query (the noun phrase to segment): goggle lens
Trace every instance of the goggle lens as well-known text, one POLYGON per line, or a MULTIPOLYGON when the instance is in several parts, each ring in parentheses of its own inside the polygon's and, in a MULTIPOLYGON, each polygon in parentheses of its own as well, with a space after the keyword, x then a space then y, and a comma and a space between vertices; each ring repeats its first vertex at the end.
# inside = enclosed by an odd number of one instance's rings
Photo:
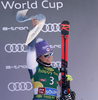
POLYGON ((53 52, 48 53, 44 54, 45 59, 46 58, 48 57, 50 56, 48 55, 53 56, 53 52))

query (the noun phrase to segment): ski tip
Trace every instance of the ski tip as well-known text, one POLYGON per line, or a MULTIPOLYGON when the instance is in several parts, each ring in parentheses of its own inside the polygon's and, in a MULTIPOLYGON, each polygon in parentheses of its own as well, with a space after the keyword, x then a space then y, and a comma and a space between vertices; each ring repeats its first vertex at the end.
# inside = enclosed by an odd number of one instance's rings
POLYGON ((70 24, 69 21, 66 20, 61 23, 62 24, 70 24))
POLYGON ((70 34, 69 33, 69 28, 70 26, 69 21, 63 21, 60 26, 61 30, 61 34, 66 35, 70 34))

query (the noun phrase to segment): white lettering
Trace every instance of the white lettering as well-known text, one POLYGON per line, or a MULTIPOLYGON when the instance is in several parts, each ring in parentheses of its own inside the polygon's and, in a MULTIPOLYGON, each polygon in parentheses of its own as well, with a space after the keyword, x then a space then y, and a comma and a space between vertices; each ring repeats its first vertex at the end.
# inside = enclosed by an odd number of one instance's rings
POLYGON ((31 4, 31 8, 36 9, 38 8, 37 3, 37 1, 34 1, 36 2, 31 4))
MULTIPOLYGON (((38 0, 33 1, 35 2, 30 3, 30 1, 27 1, 23 3, 21 3, 14 1, 6 1, 4 4, 4 1, 1 1, 1 3, 4 9, 10 8, 11 9, 15 8, 16 9, 32 9, 30 8, 35 9, 37 9, 38 8, 37 1, 38 0)), ((63 7, 63 3, 61 2, 50 2, 47 0, 43 0, 41 4, 43 8, 48 9, 49 9, 49 8, 58 10, 63 7)))
POLYGON ((46 9, 49 8, 56 8, 58 10, 63 7, 63 3, 61 2, 54 2, 52 3, 47 1, 49 0, 44 0, 42 3, 42 7, 46 9))
POLYGON ((41 48, 43 49, 45 49, 50 46, 47 45, 43 47, 41 48))
POLYGON ((37 3, 37 1, 34 2, 30 4, 30 2, 28 1, 24 3, 18 3, 17 1, 17 3, 14 1, 13 0, 11 4, 8 0, 4 5, 4 2, 2 0, 1 3, 4 9, 7 9, 9 7, 11 9, 15 8, 16 9, 25 9, 25 8, 29 9, 33 8, 31 9, 37 9, 38 8, 37 3))
POLYGON ((8 65, 7 64, 6 69, 18 69, 23 68, 24 69, 29 68, 25 65, 14 65, 12 66, 8 65))
POLYGON ((2 0, 1 3, 5 10, 9 5, 10 10, 11 9, 12 9, 14 5, 15 2, 13 1, 11 5, 8 0, 4 6, 4 4, 2 0))
POLYGON ((15 6, 16 9, 21 9, 21 4, 20 3, 16 3, 15 6))
POLYGON ((52 6, 52 3, 49 2, 49 7, 52 8, 56 8, 55 3, 54 1, 52 6))
POLYGON ((2 30, 4 31, 13 30, 11 31, 18 30, 28 30, 30 28, 26 27, 3 27, 2 30))
POLYGON ((61 45, 50 45, 50 48, 57 48, 55 47, 60 48, 61 48, 61 45))
POLYGON ((44 6, 45 1, 46 2, 48 2, 48 0, 44 0, 42 3, 42 7, 45 8, 50 8, 46 6, 44 6))
POLYGON ((61 2, 57 2, 57 10, 60 10, 58 9, 63 7, 63 3, 61 2))
MULTIPOLYGON (((26 4, 26 3, 24 3, 22 4, 23 8, 24 10, 24 8, 26 4)), ((27 2, 27 6, 28 6, 28 0, 27 2)))

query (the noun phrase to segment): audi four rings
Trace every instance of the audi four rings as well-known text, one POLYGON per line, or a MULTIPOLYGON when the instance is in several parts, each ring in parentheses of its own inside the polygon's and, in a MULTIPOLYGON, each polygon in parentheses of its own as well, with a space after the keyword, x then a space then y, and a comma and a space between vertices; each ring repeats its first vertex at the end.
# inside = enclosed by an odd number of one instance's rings
POLYGON ((52 66, 60 68, 61 66, 61 62, 59 61, 55 61, 57 62, 52 61, 51 64, 52 66))
POLYGON ((47 23, 49 24, 45 24, 42 30, 42 32, 60 32, 60 23, 47 23))
POLYGON ((32 90, 33 87, 31 82, 10 82, 8 85, 8 90, 13 92, 14 91, 28 91, 32 90))
POLYGON ((23 44, 19 43, 18 44, 12 43, 14 44, 6 44, 4 48, 7 53, 9 53, 14 52, 12 53, 21 52, 27 52, 27 49, 24 43, 23 44))

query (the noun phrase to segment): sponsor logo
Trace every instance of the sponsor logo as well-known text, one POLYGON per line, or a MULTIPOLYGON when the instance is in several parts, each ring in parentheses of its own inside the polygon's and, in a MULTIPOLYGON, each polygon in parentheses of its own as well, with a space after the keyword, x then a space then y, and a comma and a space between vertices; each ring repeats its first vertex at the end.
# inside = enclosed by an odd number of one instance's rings
POLYGON ((61 68, 61 61, 52 61, 51 64, 53 67, 61 68))
POLYGON ((8 85, 8 90, 13 92, 16 91, 28 91, 32 90, 33 86, 32 87, 32 83, 28 82, 10 82, 8 85))
POLYGON ((61 45, 50 45, 50 48, 61 48, 61 45))
POLYGON ((24 30, 28 30, 29 28, 25 26, 26 27, 2 27, 3 32, 4 31, 8 31, 11 30, 12 31, 19 30, 23 31, 24 30))
POLYGON ((27 52, 27 48, 26 48, 25 44, 17 43, 19 44, 12 43, 14 44, 6 44, 4 48, 7 53, 14 53, 18 52, 19 53, 23 52, 27 52))
POLYGON ((45 93, 47 95, 51 95, 56 96, 57 94, 57 90, 55 89, 50 88, 46 88, 45 93))
POLYGON ((43 96, 41 95, 36 95, 36 97, 41 98, 43 96))
POLYGON ((44 68, 49 71, 54 71, 54 69, 53 68, 45 67, 44 68))
POLYGON ((4 67, 7 69, 20 69, 21 68, 25 69, 29 68, 25 65, 14 65, 12 66, 8 65, 4 67))
POLYGON ((40 81, 44 81, 43 82, 47 80, 45 79, 40 79, 40 81))
POLYGON ((44 94, 49 96, 53 95, 51 96, 56 96, 57 94, 57 89, 51 88, 49 88, 45 87, 47 88, 43 87, 38 87, 40 88, 35 88, 33 92, 35 94, 33 95, 38 94, 44 94))
POLYGON ((45 88, 43 86, 42 88, 38 88, 38 94, 45 94, 45 88))
POLYGON ((42 32, 46 33, 47 32, 61 32, 60 27, 60 23, 47 23, 49 24, 45 24, 42 30, 42 32))
POLYGON ((44 50, 50 46, 47 45, 41 48, 44 49, 44 50))
POLYGON ((50 48, 47 48, 46 51, 50 51, 50 48))

